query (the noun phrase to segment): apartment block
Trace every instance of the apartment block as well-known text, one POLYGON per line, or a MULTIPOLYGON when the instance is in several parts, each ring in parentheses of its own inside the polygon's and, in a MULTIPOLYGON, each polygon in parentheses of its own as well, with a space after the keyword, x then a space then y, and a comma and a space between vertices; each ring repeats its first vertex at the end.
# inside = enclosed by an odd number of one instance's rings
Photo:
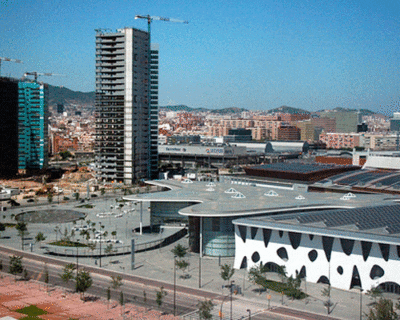
POLYGON ((295 126, 285 125, 281 125, 279 129, 278 127, 278 140, 283 141, 299 141, 300 139, 300 129, 295 126))
POLYGON ((400 142, 400 137, 396 134, 384 134, 370 133, 367 133, 363 134, 363 142, 362 146, 366 149, 370 149, 375 151, 384 150, 398 150, 400 142))
POLYGON ((323 118, 332 118, 336 120, 336 129, 335 131, 339 133, 347 133, 356 132, 357 130, 357 125, 361 123, 361 114, 358 112, 333 111, 332 111, 325 111, 320 113, 320 117, 323 118))
POLYGON ((325 132, 320 135, 320 141, 326 144, 326 148, 331 149, 353 149, 353 148, 362 146, 362 143, 363 139, 362 134, 354 133, 325 133, 325 132))
POLYGON ((325 117, 321 117, 319 118, 312 118, 311 121, 315 128, 321 129, 322 131, 327 132, 336 132, 336 119, 334 118, 325 117))
POLYGON ((395 112, 394 114, 393 112, 393 116, 390 120, 390 131, 400 131, 400 112, 395 112))
POLYGON ((95 149, 98 178, 105 181, 116 181, 130 184, 142 179, 156 178, 158 158, 157 152, 158 128, 158 48, 151 49, 149 35, 146 31, 130 28, 126 28, 111 32, 96 31, 96 130, 95 149))
POLYGON ((306 120, 304 121, 300 121, 295 124, 298 129, 299 127, 300 131, 300 140, 305 141, 312 141, 316 140, 315 137, 315 128, 311 120, 306 120))

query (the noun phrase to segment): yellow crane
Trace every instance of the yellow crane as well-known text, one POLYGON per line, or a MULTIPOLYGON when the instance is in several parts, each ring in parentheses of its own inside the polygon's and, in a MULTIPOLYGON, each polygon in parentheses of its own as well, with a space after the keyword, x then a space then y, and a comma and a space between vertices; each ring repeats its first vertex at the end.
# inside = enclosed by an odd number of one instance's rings
POLYGON ((14 62, 17 63, 24 63, 21 60, 8 58, 6 57, 0 57, 0 77, 1 75, 1 65, 2 61, 14 62))

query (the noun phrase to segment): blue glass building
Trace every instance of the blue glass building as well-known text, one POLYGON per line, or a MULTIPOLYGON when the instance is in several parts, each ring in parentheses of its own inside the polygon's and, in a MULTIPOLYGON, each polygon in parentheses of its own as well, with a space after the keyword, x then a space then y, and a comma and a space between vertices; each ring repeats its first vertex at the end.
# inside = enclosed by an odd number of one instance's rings
POLYGON ((48 104, 47 100, 48 94, 48 88, 46 84, 36 82, 19 82, 18 85, 18 169, 19 173, 23 173, 29 170, 38 170, 48 167, 48 104))

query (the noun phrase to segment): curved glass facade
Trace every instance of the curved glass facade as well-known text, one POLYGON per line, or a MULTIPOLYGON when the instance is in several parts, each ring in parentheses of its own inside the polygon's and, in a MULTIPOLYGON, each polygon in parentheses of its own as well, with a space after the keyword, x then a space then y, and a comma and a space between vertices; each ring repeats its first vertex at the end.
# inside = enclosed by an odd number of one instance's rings
POLYGON ((230 217, 212 217, 208 218, 203 218, 203 251, 205 255, 212 256, 235 256, 235 244, 234 225, 231 223, 234 218, 230 217))

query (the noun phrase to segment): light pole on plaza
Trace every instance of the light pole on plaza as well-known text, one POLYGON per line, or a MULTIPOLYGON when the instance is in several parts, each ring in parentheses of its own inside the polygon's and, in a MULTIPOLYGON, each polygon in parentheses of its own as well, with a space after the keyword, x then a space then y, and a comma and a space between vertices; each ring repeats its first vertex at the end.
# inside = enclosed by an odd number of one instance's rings
POLYGON ((177 257, 175 254, 174 259, 174 293, 173 302, 174 316, 176 316, 176 257, 177 257))
POLYGON ((102 223, 100 222, 99 221, 100 229, 100 249, 99 262, 99 266, 101 269, 101 257, 102 251, 101 253, 102 239, 102 229, 101 231, 102 227, 102 223))
POLYGON ((236 281, 232 280, 230 284, 230 320, 232 320, 232 299, 233 287, 233 283, 236 281))
POLYGON ((362 294, 363 290, 360 285, 360 320, 362 320, 362 294))
POLYGON ((79 267, 78 262, 78 249, 80 242, 79 244, 80 239, 77 239, 76 250, 76 275, 78 278, 78 265, 79 267))

